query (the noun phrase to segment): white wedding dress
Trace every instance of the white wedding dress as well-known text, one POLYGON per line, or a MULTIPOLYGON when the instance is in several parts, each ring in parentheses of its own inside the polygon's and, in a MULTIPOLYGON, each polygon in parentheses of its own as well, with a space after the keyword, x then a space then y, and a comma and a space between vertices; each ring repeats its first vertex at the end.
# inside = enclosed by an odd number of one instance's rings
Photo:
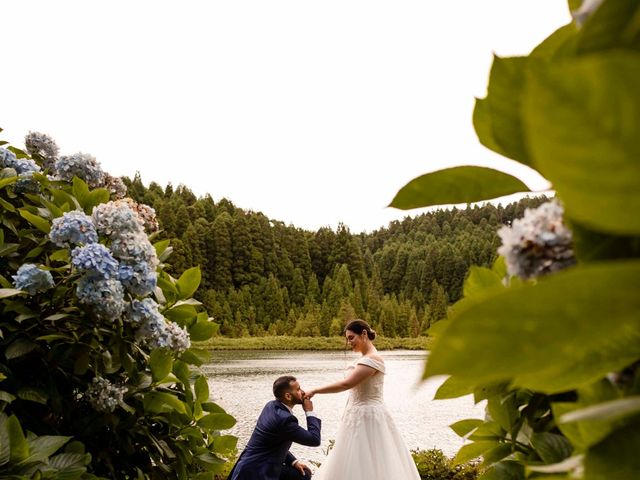
POLYGON ((314 480, 421 480, 412 457, 383 401, 383 393, 385 366, 383 362, 367 357, 363 357, 349 368, 355 368, 355 364, 364 364, 378 371, 352 389, 346 406, 341 425, 338 431, 333 448, 313 477, 314 480))

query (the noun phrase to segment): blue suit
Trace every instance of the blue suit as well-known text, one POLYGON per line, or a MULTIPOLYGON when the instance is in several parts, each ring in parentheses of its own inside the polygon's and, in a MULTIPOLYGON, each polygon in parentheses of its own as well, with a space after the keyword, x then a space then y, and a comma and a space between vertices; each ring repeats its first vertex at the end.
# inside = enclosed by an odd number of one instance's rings
POLYGON ((248 443, 229 475, 228 480, 279 480, 284 465, 291 466, 295 458, 289 451, 290 447, 293 442, 308 446, 319 446, 321 441, 321 420, 312 416, 307 417, 307 431, 299 425, 297 419, 284 404, 277 400, 273 400, 266 404, 259 417, 256 426, 248 443))

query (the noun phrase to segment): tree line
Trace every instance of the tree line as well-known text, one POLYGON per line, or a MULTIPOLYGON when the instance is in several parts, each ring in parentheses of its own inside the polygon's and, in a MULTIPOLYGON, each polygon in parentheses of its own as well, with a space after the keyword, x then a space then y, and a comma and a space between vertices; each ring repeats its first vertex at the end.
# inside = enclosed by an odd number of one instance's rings
POLYGON ((505 206, 488 204, 434 211, 396 221, 370 233, 353 233, 342 223, 335 231, 327 226, 312 232, 269 218, 262 213, 241 209, 225 198, 215 202, 209 194, 199 198, 185 185, 162 187, 153 181, 147 188, 138 174, 132 179, 123 178, 132 199, 155 208, 162 230, 158 237, 170 239, 174 250, 166 269, 175 276, 191 266, 200 265, 202 272, 202 284, 196 296, 220 325, 221 334, 232 337, 270 335, 322 336, 339 335, 346 320, 356 317, 369 321, 380 334, 392 337, 415 337, 425 333, 433 322, 445 317, 448 305, 461 298, 463 282, 471 265, 490 266, 495 259, 499 241, 496 228, 522 216, 525 209, 535 207, 547 200, 544 196, 523 199, 505 206))

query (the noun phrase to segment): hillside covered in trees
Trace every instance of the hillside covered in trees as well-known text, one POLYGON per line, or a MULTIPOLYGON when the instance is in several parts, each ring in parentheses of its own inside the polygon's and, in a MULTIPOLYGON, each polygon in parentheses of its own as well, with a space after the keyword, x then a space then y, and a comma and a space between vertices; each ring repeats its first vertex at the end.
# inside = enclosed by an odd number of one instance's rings
POLYGON ((327 226, 311 232, 270 219, 263 214, 238 208, 225 198, 215 203, 210 195, 199 198, 185 186, 163 188, 154 182, 146 188, 139 177, 124 180, 131 198, 155 208, 161 227, 160 238, 170 238, 174 250, 167 268, 174 276, 193 265, 201 266, 203 279, 198 298, 221 326, 221 333, 226 336, 271 335, 323 336, 340 334, 346 318, 360 317, 369 321, 380 334, 392 337, 414 337, 424 333, 429 326, 446 315, 447 306, 460 298, 463 281, 470 265, 490 266, 495 259, 499 240, 496 234, 497 227, 522 216, 526 208, 535 207, 546 201, 545 197, 527 198, 504 207, 489 204, 462 209, 440 210, 392 222, 386 227, 370 233, 351 234, 347 226, 340 225, 335 232, 327 226))

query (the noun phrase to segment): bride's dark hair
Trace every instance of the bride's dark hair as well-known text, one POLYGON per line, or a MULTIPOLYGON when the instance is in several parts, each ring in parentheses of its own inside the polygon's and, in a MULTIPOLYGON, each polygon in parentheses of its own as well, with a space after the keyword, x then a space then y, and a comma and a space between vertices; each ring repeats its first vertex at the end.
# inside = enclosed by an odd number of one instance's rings
POLYGON ((376 337, 376 332, 370 326, 366 321, 360 319, 356 319, 349 322, 346 326, 344 330, 345 334, 347 330, 348 330, 360 335, 363 331, 367 331, 367 336, 370 340, 374 340, 376 337))

